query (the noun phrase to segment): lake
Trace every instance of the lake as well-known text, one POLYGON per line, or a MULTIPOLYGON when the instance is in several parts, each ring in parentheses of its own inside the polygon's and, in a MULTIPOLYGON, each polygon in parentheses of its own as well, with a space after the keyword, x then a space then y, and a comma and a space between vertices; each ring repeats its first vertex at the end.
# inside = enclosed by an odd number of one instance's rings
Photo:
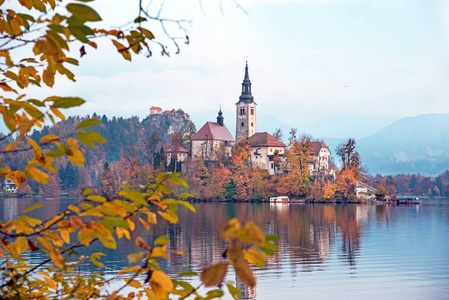
MULTIPOLYGON (((170 263, 163 261, 162 266, 167 273, 174 275, 187 270, 200 271, 207 266, 221 261, 221 256, 226 246, 220 239, 220 231, 230 218, 236 217, 242 220, 252 220, 267 233, 274 234, 281 238, 277 255, 269 258, 266 268, 256 269, 257 285, 254 289, 246 289, 230 272, 225 280, 236 283, 242 290, 245 299, 376 299, 449 299, 449 199, 425 199, 420 206, 316 204, 295 204, 289 205, 262 203, 196 203, 197 214, 192 213, 183 208, 179 207, 180 223, 173 225, 162 222, 146 231, 138 226, 133 235, 139 235, 150 243, 158 236, 165 234, 170 238, 170 250, 184 251, 184 256, 170 254, 170 263)), ((64 209, 67 205, 77 201, 72 199, 48 200, 14 199, 0 199, 0 220, 5 221, 16 217, 28 206, 37 202, 45 202, 46 206, 29 214, 44 219, 64 209)), ((118 269, 127 267, 127 254, 141 251, 137 247, 122 239, 118 243, 117 250, 103 249, 98 245, 93 246, 92 252, 101 251, 108 255, 104 259, 106 276, 112 276, 118 269)), ((81 266, 81 272, 95 271, 96 266, 86 263, 81 266)), ((30 253, 30 258, 37 262, 40 258, 38 253, 30 253)), ((198 281, 193 280, 192 284, 197 285, 198 281)))

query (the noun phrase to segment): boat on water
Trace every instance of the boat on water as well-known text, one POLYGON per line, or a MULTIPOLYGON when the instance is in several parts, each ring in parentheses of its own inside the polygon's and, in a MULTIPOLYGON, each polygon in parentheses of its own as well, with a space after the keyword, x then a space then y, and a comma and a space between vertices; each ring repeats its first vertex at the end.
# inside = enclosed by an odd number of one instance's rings
POLYGON ((290 198, 287 196, 278 196, 276 197, 271 197, 270 199, 270 203, 290 203, 290 198))
POLYGON ((405 197, 401 198, 397 198, 397 204, 420 204, 423 202, 417 197, 405 197))

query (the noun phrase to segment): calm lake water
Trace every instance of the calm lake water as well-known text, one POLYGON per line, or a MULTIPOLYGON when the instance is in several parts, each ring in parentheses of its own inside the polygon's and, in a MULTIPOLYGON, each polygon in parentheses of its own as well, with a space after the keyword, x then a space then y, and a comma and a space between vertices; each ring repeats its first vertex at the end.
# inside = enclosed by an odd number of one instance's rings
MULTIPOLYGON (((139 235, 150 243, 159 235, 166 234, 170 239, 170 250, 185 251, 185 256, 170 255, 170 262, 161 262, 164 270, 174 276, 180 272, 188 270, 199 271, 211 264, 219 262, 226 245, 221 241, 219 232, 230 218, 236 217, 242 220, 251 220, 263 228, 266 233, 275 234, 281 238, 277 255, 269 258, 267 267, 255 270, 257 282, 256 289, 247 289, 237 281, 233 273, 228 273, 226 280, 237 284, 243 290, 245 299, 401 299, 449 299, 449 199, 425 199, 421 206, 350 205, 300 204, 285 205, 262 203, 200 203, 195 205, 197 213, 191 213, 183 208, 179 209, 180 223, 175 225, 159 224, 148 232, 137 227, 133 235, 139 235)), ((46 202, 44 208, 31 212, 32 216, 44 219, 64 209, 67 205, 77 201, 68 199, 52 200, 0 199, 0 220, 5 221, 18 216, 28 206, 37 202, 46 202)), ((112 276, 118 269, 127 267, 127 254, 141 251, 137 247, 120 239, 117 250, 103 249, 95 244, 93 252, 101 251, 108 255, 104 259, 106 276, 112 276)), ((81 266, 81 273, 96 270, 94 266, 86 263, 81 266)), ((29 258, 37 262, 40 258, 38 254, 32 253, 29 258)), ((191 280, 192 284, 197 285, 199 281, 191 280)))

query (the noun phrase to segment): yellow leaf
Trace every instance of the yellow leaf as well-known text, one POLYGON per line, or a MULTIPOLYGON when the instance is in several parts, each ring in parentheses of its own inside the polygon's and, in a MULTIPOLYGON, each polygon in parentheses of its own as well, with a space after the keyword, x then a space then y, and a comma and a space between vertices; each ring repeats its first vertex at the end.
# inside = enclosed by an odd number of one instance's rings
POLYGON ((260 246, 264 245, 266 240, 263 231, 251 221, 250 221, 245 224, 245 229, 240 232, 239 237, 240 241, 244 243, 254 243, 260 246))
POLYGON ((224 241, 229 241, 235 238, 239 235, 241 227, 241 224, 239 220, 235 218, 234 218, 230 220, 226 226, 221 232, 221 235, 224 241))
POLYGON ((54 115, 62 120, 64 120, 65 122, 66 119, 64 115, 56 108, 52 106, 50 106, 50 109, 54 115))
POLYGON ((50 250, 50 257, 54 264, 60 268, 64 267, 63 266, 63 258, 61 254, 55 247, 52 247, 48 250, 50 250))
POLYGON ((228 247, 228 253, 237 276, 245 285, 252 287, 255 285, 256 281, 252 271, 247 262, 243 257, 243 253, 239 245, 233 244, 228 247))
POLYGON ((50 288, 54 290, 57 290, 57 285, 55 281, 49 277, 45 276, 44 278, 50 288))
POLYGON ((247 250, 244 254, 244 257, 248 262, 257 266, 258 267, 264 267, 265 265, 265 261, 267 257, 268 256, 264 254, 257 249, 255 248, 247 250))
POLYGON ((130 278, 123 278, 127 284, 134 288, 141 288, 142 286, 140 282, 134 279, 130 278))
POLYGON ((44 247, 49 250, 53 247, 50 242, 45 239, 46 238, 41 237, 37 237, 36 240, 44 247))
POLYGON ((154 270, 150 279, 149 283, 152 289, 156 296, 163 299, 167 298, 167 294, 173 290, 173 283, 169 276, 167 274, 160 270, 154 270))
POLYGON ((33 210, 41 207, 44 206, 44 203, 37 203, 27 208, 22 212, 25 213, 29 212, 33 210))
POLYGON ((139 220, 142 224, 146 230, 149 230, 149 224, 145 221, 143 219, 139 218, 139 220))
POLYGON ((54 75, 48 68, 44 70, 42 76, 43 76, 43 80, 46 85, 50 87, 52 87, 54 84, 54 75))
POLYGON ((104 225, 98 224, 97 224, 95 228, 95 234, 99 239, 102 244, 107 248, 114 249, 116 249, 116 242, 114 238, 110 232, 105 228, 104 229, 100 228, 104 225))
POLYGON ((169 243, 169 240, 167 236, 165 235, 161 236, 160 236, 152 243, 155 245, 164 245, 169 243))
POLYGON ((81 219, 80 218, 75 216, 71 216, 70 219, 70 223, 75 226, 81 229, 83 229, 85 226, 81 219))
POLYGON ((120 54, 127 60, 131 61, 131 55, 127 47, 126 47, 122 44, 119 42, 115 40, 112 40, 112 41, 114 45, 117 49, 120 54))
POLYGON ((158 211, 158 214, 162 216, 162 217, 168 221, 173 224, 178 222, 179 219, 177 215, 173 212, 169 210, 166 212, 158 211))
POLYGON ((166 251, 166 245, 162 246, 164 247, 155 247, 151 252, 151 256, 152 258, 157 257, 161 257, 167 259, 168 259, 168 257, 166 251))
POLYGON ((56 141, 60 140, 60 137, 56 136, 53 134, 50 134, 46 135, 40 139, 41 144, 42 143, 46 143, 54 141, 56 141))
POLYGON ((90 244, 93 238, 93 233, 92 231, 88 231, 82 230, 78 232, 78 234, 77 238, 80 243, 87 246, 88 245, 90 244))
POLYGON ((128 260, 129 265, 130 264, 139 262, 142 259, 143 255, 147 252, 141 252, 139 253, 134 253, 130 254, 127 256, 128 260))
POLYGON ((25 237, 23 236, 21 236, 17 238, 14 243, 14 246, 16 250, 19 255, 24 252, 27 248, 27 241, 25 237))
POLYGON ((127 217, 126 220, 128 223, 129 227, 131 231, 134 231, 135 227, 134 220, 133 222, 133 217, 131 216, 129 217, 127 217))
POLYGON ((207 268, 202 272, 200 278, 206 287, 210 287, 222 283, 227 272, 227 264, 223 263, 219 263, 219 264, 214 265, 207 268))
POLYGON ((140 271, 141 269, 138 267, 134 266, 132 267, 128 267, 130 268, 123 269, 116 273, 119 275, 120 274, 130 273, 132 272, 136 273, 140 271))
POLYGON ((40 183, 47 184, 49 179, 49 175, 41 171, 37 168, 29 165, 25 169, 25 174, 36 181, 40 183))
POLYGON ((70 234, 68 230, 64 229, 59 229, 62 240, 67 244, 70 244, 70 234))
POLYGON ((71 204, 66 208, 69 209, 77 213, 78 215, 80 212, 79 208, 71 204))
POLYGON ((106 300, 115 300, 121 298, 117 295, 117 291, 115 291, 107 297, 106 300))

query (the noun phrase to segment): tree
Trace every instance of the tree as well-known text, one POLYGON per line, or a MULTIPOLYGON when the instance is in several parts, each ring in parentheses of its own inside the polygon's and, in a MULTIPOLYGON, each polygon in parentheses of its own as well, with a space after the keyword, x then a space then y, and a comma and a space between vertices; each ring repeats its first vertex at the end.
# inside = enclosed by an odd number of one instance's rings
POLYGON ((360 156, 358 152, 354 150, 356 145, 355 139, 350 138, 346 143, 342 143, 336 148, 336 152, 337 156, 339 156, 342 162, 342 170, 346 170, 351 169, 358 170, 361 163, 360 156))
POLYGON ((157 154, 158 146, 159 144, 162 140, 158 131, 152 131, 145 144, 145 149, 147 153, 148 162, 152 165, 154 165, 155 157, 157 154))
POLYGON ((283 132, 280 128, 276 128, 272 135, 274 135, 272 136, 281 141, 282 141, 283 133, 283 132))
POLYGON ((182 146, 182 137, 180 132, 175 132, 171 134, 170 133, 171 153, 171 159, 174 164, 174 168, 173 172, 177 172, 178 156, 178 154, 182 146))
MULTIPOLYGON (((194 296, 201 297, 198 290, 185 282, 173 280, 161 269, 157 260, 166 257, 167 237, 162 235, 150 246, 142 237, 131 235, 137 220, 148 230, 157 215, 172 223, 177 222, 176 212, 179 205, 195 212, 191 204, 183 200, 186 195, 165 197, 172 192, 171 187, 189 188, 177 173, 171 174, 159 173, 154 180, 136 189, 111 190, 107 197, 94 194, 89 188, 83 192, 83 201, 76 205, 71 205, 48 220, 35 219, 24 214, 44 205, 38 203, 26 209, 19 219, 0 224, 0 299, 97 298, 120 299, 130 298, 168 299, 170 295, 178 295, 183 298, 194 296), (132 239, 143 251, 128 255, 129 263, 140 263, 121 272, 129 274, 120 288, 109 292, 103 289, 105 282, 97 273, 84 275, 75 273, 67 260, 81 260, 77 249, 100 243, 107 248, 115 249, 118 240, 123 238, 132 239), (38 251, 43 259, 35 265, 29 265, 27 251, 38 251), (124 287, 132 287, 134 292, 124 295, 124 287), (140 275, 146 275, 146 280, 142 283, 135 279, 140 275)), ((156 39, 147 25, 160 24, 163 32, 167 32, 166 24, 172 22, 182 28, 183 21, 152 17, 139 0, 138 15, 124 28, 91 28, 91 22, 99 22, 102 17, 85 0, 69 3, 51 0, 19 0, 7 2, 14 9, 2 9, 0 13, 1 51, 0 88, 6 93, 0 97, 0 113, 9 133, 0 138, 9 143, 0 149, 2 155, 0 176, 12 179, 20 188, 27 181, 43 183, 48 194, 58 193, 60 189, 55 161, 63 157, 76 166, 84 166, 85 159, 81 144, 95 149, 97 143, 106 143, 105 139, 97 132, 84 129, 102 123, 97 119, 89 119, 82 121, 64 135, 47 134, 37 141, 29 136, 35 126, 42 128, 45 121, 55 124, 57 120, 66 120, 61 110, 82 105, 85 101, 81 98, 53 96, 42 99, 26 99, 26 95, 17 93, 31 85, 54 87, 57 73, 75 81, 75 75, 68 69, 69 65, 77 65, 80 61, 70 56, 73 47, 77 46, 82 57, 87 54, 86 47, 98 48, 97 39, 107 38, 125 60, 132 60, 132 53, 152 55, 152 46, 158 47, 164 55, 169 55, 169 47, 156 39), (32 159, 24 158, 24 165, 10 166, 5 156, 21 153, 32 153, 32 159), (15 134, 19 138, 9 141, 15 134), (32 49, 32 55, 25 52, 32 49)), ((249 263, 263 266, 265 262, 264 248, 268 254, 277 247, 251 221, 243 224, 233 218, 222 232, 222 239, 228 243, 226 260, 203 270, 200 279, 207 288, 222 283, 227 270, 231 265, 241 281, 250 286, 255 286, 255 279, 249 263)), ((103 267, 101 260, 102 253, 93 253, 88 259, 90 263, 103 267)), ((103 174, 105 181, 114 173, 113 166, 105 163, 103 174)), ((168 36, 171 43, 178 51, 178 39, 168 36)), ((227 286, 234 298, 238 294, 232 286, 227 286)), ((213 289, 212 294, 221 296, 222 291, 213 289)), ((2 6, 6 1, 0 0, 2 6)))
POLYGON ((295 128, 291 128, 290 132, 289 133, 289 137, 288 139, 290 143, 291 143, 297 140, 296 133, 297 135, 297 129, 295 128))

